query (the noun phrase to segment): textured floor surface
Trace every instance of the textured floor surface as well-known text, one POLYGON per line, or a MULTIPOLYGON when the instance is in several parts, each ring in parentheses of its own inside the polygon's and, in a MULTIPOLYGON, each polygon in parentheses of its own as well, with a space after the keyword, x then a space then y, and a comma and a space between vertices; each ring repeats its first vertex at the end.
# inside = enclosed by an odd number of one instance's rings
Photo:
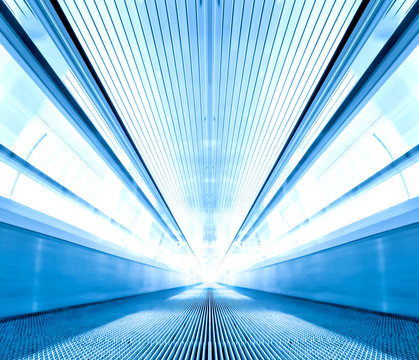
POLYGON ((419 359, 419 322, 405 319, 363 312, 253 291, 229 288, 217 285, 210 288, 202 286, 172 290, 55 312, 0 322, 0 359, 196 359, 414 359, 419 359))

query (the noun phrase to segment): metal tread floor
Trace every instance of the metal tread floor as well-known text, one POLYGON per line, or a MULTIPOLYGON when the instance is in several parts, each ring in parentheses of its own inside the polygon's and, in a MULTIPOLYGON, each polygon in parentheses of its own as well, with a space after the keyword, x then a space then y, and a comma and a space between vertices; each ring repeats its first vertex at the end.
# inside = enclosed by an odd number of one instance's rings
POLYGON ((210 288, 202 286, 170 290, 60 311, 0 321, 0 359, 229 359, 419 359, 419 321, 364 312, 249 290, 231 288, 218 285, 210 288))

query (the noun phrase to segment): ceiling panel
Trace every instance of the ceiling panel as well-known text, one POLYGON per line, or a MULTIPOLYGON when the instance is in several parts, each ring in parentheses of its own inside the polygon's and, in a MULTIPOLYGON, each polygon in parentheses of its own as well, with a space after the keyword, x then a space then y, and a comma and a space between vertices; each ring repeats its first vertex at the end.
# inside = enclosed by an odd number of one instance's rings
POLYGON ((59 2, 93 66, 103 83, 162 194, 194 251, 208 267, 215 264, 224 253, 244 219, 306 103, 359 5, 360 1, 174 1, 95 1, 68 0, 59 2))

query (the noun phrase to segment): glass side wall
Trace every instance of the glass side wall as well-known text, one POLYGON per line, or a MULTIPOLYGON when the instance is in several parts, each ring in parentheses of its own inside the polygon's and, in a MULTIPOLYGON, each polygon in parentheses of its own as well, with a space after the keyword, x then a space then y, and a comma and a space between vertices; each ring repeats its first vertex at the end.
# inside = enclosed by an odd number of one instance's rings
POLYGON ((126 250, 133 254, 156 260, 169 266, 184 271, 189 271, 194 264, 188 249, 176 239, 171 238, 155 220, 141 203, 123 184, 73 127, 40 89, 9 54, 4 47, 0 47, 0 196, 19 203, 75 226, 92 234, 112 247, 126 250))
MULTIPOLYGON (((292 255, 297 250, 307 246, 321 243, 324 236, 336 230, 396 205, 419 196, 419 67, 419 46, 410 55, 364 107, 355 118, 323 153, 293 188, 289 191, 251 235, 240 242, 235 243, 222 268, 234 272, 262 264, 273 257, 292 255)), ((298 161, 290 165, 289 174, 298 161)), ((287 173, 281 176, 282 183, 286 178, 287 173)))
MULTIPOLYGON (((299 146, 291 158, 288 164, 264 199, 262 205, 267 205, 278 190, 295 165, 300 161, 304 154, 325 126, 330 118, 346 98, 357 82, 385 44, 414 4, 414 0, 397 0, 392 2, 388 9, 383 16, 377 23, 372 32, 368 37, 357 55, 350 64, 349 69, 345 72, 340 81, 335 88, 313 123, 310 129, 304 136, 299 146)), ((385 1, 381 6, 385 7, 385 1)))
POLYGON ((90 96, 66 61, 64 57, 47 32, 26 1, 21 0, 19 1, 9 0, 5 2, 15 17, 45 58, 75 99, 82 108, 101 135, 103 137, 138 184, 149 200, 154 206, 158 206, 157 201, 144 181, 138 173, 129 158, 120 145, 106 122, 90 96))

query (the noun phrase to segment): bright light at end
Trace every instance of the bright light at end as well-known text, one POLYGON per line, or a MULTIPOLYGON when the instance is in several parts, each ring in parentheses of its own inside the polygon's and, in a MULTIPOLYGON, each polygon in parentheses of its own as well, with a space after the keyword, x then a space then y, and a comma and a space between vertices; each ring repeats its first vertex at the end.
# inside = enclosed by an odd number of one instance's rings
POLYGON ((218 273, 214 270, 209 270, 203 274, 203 279, 204 283, 216 283, 218 279, 218 273))

